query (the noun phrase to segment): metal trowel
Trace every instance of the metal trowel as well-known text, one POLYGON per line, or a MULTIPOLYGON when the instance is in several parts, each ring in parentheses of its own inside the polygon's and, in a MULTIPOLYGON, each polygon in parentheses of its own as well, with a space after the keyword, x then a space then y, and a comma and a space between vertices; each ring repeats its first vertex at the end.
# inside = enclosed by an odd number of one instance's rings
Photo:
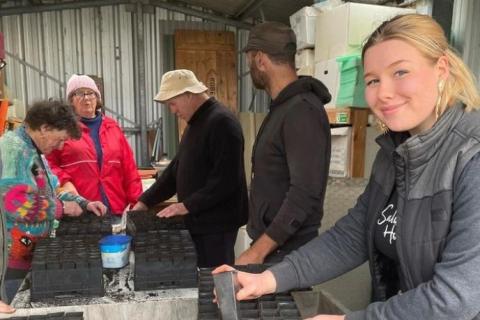
POLYGON ((236 299, 236 294, 239 289, 239 285, 237 279, 237 271, 229 271, 213 275, 213 277, 216 294, 217 303, 219 307, 221 315, 221 320, 240 320, 239 312, 239 308, 238 303, 236 299))

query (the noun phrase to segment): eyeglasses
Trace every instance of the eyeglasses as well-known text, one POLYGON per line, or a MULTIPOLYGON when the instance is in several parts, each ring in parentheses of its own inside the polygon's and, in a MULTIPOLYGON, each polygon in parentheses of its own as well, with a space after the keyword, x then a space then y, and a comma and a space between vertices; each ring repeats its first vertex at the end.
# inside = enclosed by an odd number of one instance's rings
POLYGON ((4 68, 6 66, 6 62, 5 61, 0 59, 0 70, 4 68))
POLYGON ((96 93, 92 91, 88 91, 84 92, 80 91, 79 92, 75 92, 74 95, 81 99, 85 99, 87 98, 92 99, 97 97, 96 93))

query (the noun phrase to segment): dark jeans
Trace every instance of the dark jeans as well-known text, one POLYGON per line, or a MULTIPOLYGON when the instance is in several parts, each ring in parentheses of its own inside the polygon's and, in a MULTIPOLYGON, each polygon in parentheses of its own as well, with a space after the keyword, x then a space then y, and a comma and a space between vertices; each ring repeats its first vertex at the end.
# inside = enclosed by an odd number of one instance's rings
POLYGON ((234 247, 236 241, 238 229, 237 230, 223 233, 207 234, 192 234, 192 239, 195 245, 197 256, 197 264, 199 268, 217 267, 223 264, 228 264, 233 265, 235 260, 234 247))
POLYGON ((5 277, 5 290, 7 298, 7 303, 10 303, 12 301, 21 285, 23 283, 24 279, 28 272, 28 270, 15 269, 7 268, 6 274, 5 277))

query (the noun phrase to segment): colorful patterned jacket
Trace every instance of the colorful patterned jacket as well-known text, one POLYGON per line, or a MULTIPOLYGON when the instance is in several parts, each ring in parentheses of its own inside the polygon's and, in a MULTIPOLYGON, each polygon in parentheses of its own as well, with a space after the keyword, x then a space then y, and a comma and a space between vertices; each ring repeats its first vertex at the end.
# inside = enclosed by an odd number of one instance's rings
POLYGON ((9 255, 8 260, 8 267, 18 269, 29 269, 31 264, 32 256, 35 245, 39 240, 48 236, 55 219, 60 219, 63 213, 62 201, 76 201, 84 210, 89 202, 83 198, 66 192, 61 192, 58 188, 59 184, 57 178, 51 171, 44 156, 40 154, 23 126, 16 130, 8 132, 0 138, 0 211, 6 222, 9 255))

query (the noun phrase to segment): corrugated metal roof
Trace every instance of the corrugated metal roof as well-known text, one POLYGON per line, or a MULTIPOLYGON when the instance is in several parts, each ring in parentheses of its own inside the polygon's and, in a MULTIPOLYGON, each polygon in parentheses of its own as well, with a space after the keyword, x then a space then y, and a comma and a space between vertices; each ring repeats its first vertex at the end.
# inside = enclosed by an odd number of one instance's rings
POLYGON ((305 6, 311 5, 315 2, 311 0, 298 0, 294 1, 290 0, 224 0, 220 1, 210 0, 183 0, 183 2, 193 5, 197 5, 223 14, 234 19, 246 19, 253 18, 263 20, 263 18, 268 21, 278 21, 288 23, 288 19, 290 15, 305 6))

